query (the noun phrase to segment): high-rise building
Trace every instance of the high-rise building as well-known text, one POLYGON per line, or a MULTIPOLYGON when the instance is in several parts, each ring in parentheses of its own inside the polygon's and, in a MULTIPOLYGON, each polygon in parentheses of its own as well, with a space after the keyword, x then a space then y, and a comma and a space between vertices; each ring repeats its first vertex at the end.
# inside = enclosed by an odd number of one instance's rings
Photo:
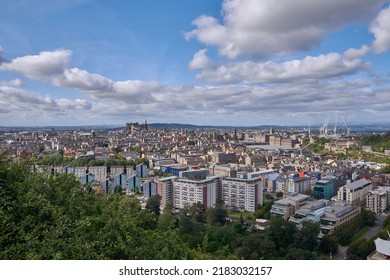
POLYGON ((334 196, 334 180, 320 180, 316 182, 316 183, 313 190, 314 190, 314 197, 317 199, 329 199, 334 196))
POLYGON ((177 209, 182 209, 187 206, 201 202, 205 208, 215 207, 216 203, 220 201, 221 197, 221 178, 217 176, 210 176, 203 180, 194 180, 184 179, 180 178, 173 181, 173 207, 177 209))
POLYGON ((260 178, 250 179, 228 178, 222 178, 222 199, 227 207, 233 208, 235 210, 243 211, 245 210, 254 213, 258 207, 263 204, 263 182, 260 178))
POLYGON ((389 207, 390 207, 390 188, 380 187, 379 187, 375 190, 369 191, 366 198, 366 207, 370 210, 375 213, 381 213, 389 207))
POLYGON ((165 209, 166 204, 169 203, 173 203, 173 181, 178 177, 174 176, 170 176, 172 177, 160 178, 157 184, 157 192, 161 197, 160 207, 165 209))

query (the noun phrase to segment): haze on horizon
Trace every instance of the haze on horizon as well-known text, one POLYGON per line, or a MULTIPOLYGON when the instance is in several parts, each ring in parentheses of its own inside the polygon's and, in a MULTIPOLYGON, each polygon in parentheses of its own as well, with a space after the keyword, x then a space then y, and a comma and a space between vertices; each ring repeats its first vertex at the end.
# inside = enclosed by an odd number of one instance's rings
POLYGON ((302 0, 256 1, 252 0, 188 1, 173 0, 163 1, 128 1, 76 0, 62 1, 58 0, 0 1, 2 12, 0 24, 0 126, 83 125, 122 124, 132 121, 155 123, 185 123, 199 125, 253 126, 260 125, 303 125, 323 123, 326 117, 335 113, 350 124, 388 123, 390 115, 390 73, 388 67, 390 59, 390 12, 389 1, 379 0, 302 0))

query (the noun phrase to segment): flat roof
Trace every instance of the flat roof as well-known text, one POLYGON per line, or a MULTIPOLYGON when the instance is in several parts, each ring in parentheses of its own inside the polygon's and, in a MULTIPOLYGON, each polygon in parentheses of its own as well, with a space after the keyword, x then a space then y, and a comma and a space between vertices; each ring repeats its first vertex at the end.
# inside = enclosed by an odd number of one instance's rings
POLYGON ((345 186, 351 190, 354 190, 362 188, 367 185, 371 184, 372 182, 366 179, 361 179, 354 182, 345 184, 347 185, 345 186))

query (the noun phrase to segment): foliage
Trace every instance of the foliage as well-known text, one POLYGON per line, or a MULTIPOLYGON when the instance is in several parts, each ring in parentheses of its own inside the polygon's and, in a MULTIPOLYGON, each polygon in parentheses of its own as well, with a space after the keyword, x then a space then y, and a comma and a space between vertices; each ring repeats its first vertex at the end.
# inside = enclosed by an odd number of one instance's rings
POLYGON ((347 251, 347 258, 350 260, 366 260, 368 255, 372 253, 375 249, 375 245, 373 241, 368 240, 364 239, 360 239, 355 242, 351 243, 347 251))
POLYGON ((323 252, 324 254, 328 254, 332 253, 334 255, 337 253, 338 249, 338 241, 336 236, 324 235, 319 244, 319 247, 322 253, 323 252))
POLYGON ((246 226, 243 218, 235 222, 227 220, 227 212, 224 205, 218 204, 213 208, 204 209, 201 203, 192 205, 176 213, 169 203, 160 215, 159 196, 151 197, 143 210, 136 196, 129 196, 116 193, 107 195, 93 189, 86 191, 74 177, 66 174, 46 175, 32 171, 31 166, 28 162, 14 163, 0 160, 0 259, 143 259, 278 259, 283 258, 294 259, 315 259, 317 255, 317 243, 314 239, 317 233, 317 226, 304 223, 300 231, 295 225, 276 217, 271 219, 270 228, 263 232, 246 226))
POLYGON ((145 208, 149 210, 158 216, 160 215, 160 206, 161 196, 157 194, 152 196, 147 200, 147 202, 145 208))

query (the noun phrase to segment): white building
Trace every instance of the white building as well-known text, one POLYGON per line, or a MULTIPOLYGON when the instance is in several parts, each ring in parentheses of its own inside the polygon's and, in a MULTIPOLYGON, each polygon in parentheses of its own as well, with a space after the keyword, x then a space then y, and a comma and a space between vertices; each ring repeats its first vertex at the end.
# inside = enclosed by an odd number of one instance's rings
POLYGON ((230 207, 236 210, 240 210, 241 211, 246 210, 253 213, 255 212, 257 208, 263 204, 263 183, 261 179, 250 179, 228 178, 224 178, 222 181, 222 199, 227 207, 230 207))
POLYGON ((390 193, 390 188, 383 187, 379 187, 375 190, 369 191, 367 195, 366 202, 366 208, 375 213, 381 213, 385 210, 390 207, 390 197, 389 199, 390 193))
POLYGON ((310 191, 310 178, 308 177, 299 177, 295 178, 292 178, 288 179, 288 192, 307 193, 310 191))
POLYGON ((344 186, 339 188, 337 195, 338 200, 345 201, 351 205, 360 205, 365 203, 366 201, 366 197, 368 193, 372 188, 372 182, 366 179, 361 179, 352 183, 348 183, 344 186))
POLYGON ((177 209, 182 209, 187 206, 200 202, 206 208, 214 207, 220 198, 221 182, 221 178, 217 176, 210 176, 203 180, 192 180, 180 178, 173 181, 173 207, 177 209))
POLYGON ((88 168, 88 172, 95 175, 95 180, 99 182, 102 182, 106 180, 107 178, 107 167, 105 166, 91 166, 88 168))

